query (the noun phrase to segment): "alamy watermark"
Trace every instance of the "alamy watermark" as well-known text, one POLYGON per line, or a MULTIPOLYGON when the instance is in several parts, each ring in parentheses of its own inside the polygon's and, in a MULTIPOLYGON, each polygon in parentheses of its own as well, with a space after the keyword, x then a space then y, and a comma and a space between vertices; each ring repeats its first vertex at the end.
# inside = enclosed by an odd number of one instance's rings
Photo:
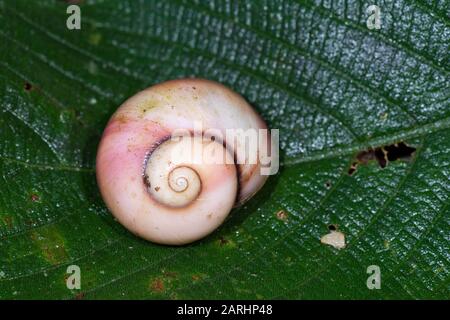
POLYGON ((369 16, 367 19, 366 24, 368 29, 372 30, 373 29, 377 29, 377 30, 381 29, 381 10, 379 6, 375 5, 371 5, 367 7, 366 12, 369 16))
POLYGON ((279 129, 257 129, 253 128, 243 129, 232 128, 223 130, 215 128, 203 129, 203 124, 199 121, 194 121, 194 131, 186 129, 177 129, 172 132, 170 139, 173 142, 183 142, 179 148, 175 147, 171 149, 171 162, 174 164, 179 164, 187 162, 194 164, 227 164, 250 165, 259 165, 260 175, 273 175, 277 173, 279 168, 279 129), (212 143, 219 143, 225 147, 217 149, 212 143), (228 156, 231 151, 234 156, 228 156))
MULTIPOLYGON (((81 10, 78 5, 72 4, 67 7, 66 12, 69 16, 66 21, 66 25, 69 30, 81 30, 81 10)), ((366 8, 366 13, 369 15, 366 21, 367 28, 371 30, 374 29, 381 29, 381 10, 379 6, 375 5, 371 5, 366 8)))
POLYGON ((70 290, 72 290, 77 289, 77 290, 81 289, 81 270, 79 266, 75 265, 71 265, 67 268, 66 272, 69 276, 66 279, 66 287, 70 290))
POLYGON ((66 25, 69 30, 80 30, 81 28, 81 10, 79 6, 77 5, 71 5, 67 7, 66 12, 66 13, 70 15, 67 19, 66 21, 66 25))
POLYGON ((367 267, 367 274, 371 275, 367 278, 366 285, 369 290, 377 289, 381 289, 381 271, 379 266, 377 265, 371 265, 367 267))

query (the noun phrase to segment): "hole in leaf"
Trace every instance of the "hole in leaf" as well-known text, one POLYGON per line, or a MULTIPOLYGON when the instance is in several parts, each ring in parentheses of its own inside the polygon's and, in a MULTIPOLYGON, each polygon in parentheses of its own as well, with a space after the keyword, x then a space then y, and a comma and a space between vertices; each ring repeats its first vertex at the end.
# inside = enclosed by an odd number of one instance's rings
POLYGON ((411 147, 407 146, 404 142, 400 142, 400 143, 393 145, 387 146, 384 148, 387 154, 388 161, 394 161, 399 159, 406 160, 410 160, 412 155, 416 150, 416 148, 411 147))
POLYGON ((350 167, 348 171, 348 175, 352 175, 356 172, 358 165, 365 165, 372 161, 376 161, 381 168, 385 168, 389 163, 397 160, 401 160, 408 161, 412 158, 413 154, 416 150, 416 148, 408 146, 407 144, 403 142, 393 144, 375 148, 370 148, 366 150, 361 151, 356 155, 355 160, 350 167))
POLYGON ((348 173, 350 176, 354 174, 353 173, 356 171, 357 167, 358 162, 357 164, 357 162, 353 162, 348 171, 348 173))
POLYGON ((28 82, 27 81, 24 85, 24 89, 27 91, 31 91, 33 88, 32 84, 31 84, 28 82))

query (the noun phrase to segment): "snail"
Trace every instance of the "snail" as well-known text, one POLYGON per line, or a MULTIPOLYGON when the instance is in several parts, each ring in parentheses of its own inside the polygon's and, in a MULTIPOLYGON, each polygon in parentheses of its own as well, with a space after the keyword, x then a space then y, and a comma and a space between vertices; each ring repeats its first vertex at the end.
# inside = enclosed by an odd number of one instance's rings
POLYGON ((241 96, 219 83, 207 80, 190 78, 166 81, 148 88, 136 94, 124 102, 111 117, 103 133, 98 149, 96 163, 97 182, 103 199, 110 211, 123 226, 136 235, 152 242, 170 245, 182 245, 201 239, 219 227, 233 208, 244 203, 262 187, 269 176, 262 171, 269 165, 261 155, 271 153, 271 159, 276 154, 265 122, 241 96), (262 131, 257 144, 245 145, 242 132, 262 131), (227 135, 230 129, 241 133, 231 138, 227 135))

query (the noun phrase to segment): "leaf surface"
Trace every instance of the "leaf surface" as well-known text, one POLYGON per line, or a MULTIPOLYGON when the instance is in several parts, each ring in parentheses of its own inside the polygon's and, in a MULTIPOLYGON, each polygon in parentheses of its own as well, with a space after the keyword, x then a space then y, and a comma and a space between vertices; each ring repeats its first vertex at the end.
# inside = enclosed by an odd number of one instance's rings
POLYGON ((449 1, 418 0, 376 1, 382 13, 381 30, 370 30, 366 27, 368 0, 212 1, 100 1, 81 2, 81 30, 66 29, 67 4, 62 1, 0 0, 0 297, 4 298, 114 298, 227 299, 302 298, 359 298, 368 299, 449 298, 450 250, 450 126, 449 73, 450 5, 449 1), (200 242, 179 248, 155 245, 134 237, 114 220, 102 202, 95 181, 95 153, 103 128, 114 110, 128 97, 154 83, 190 75, 219 81, 240 93, 259 111, 271 128, 280 128, 281 169, 251 201, 233 212, 222 228, 200 242), (392 161, 383 169, 374 161, 359 165, 352 175, 347 174, 359 151, 394 144, 402 140, 417 150, 408 161, 392 161), (332 224, 345 234, 346 248, 338 250, 319 241, 332 224), (78 265, 81 269, 81 291, 66 288, 67 266, 78 265), (379 265, 381 272, 381 290, 369 290, 366 285, 369 265, 379 265))

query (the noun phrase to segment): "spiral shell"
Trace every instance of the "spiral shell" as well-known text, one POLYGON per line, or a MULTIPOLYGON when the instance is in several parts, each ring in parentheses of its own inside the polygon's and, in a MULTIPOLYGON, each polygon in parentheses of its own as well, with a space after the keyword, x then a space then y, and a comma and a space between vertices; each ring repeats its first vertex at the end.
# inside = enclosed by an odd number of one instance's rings
POLYGON ((255 156, 256 150, 244 155, 236 154, 235 145, 219 139, 206 139, 195 134, 196 123, 201 123, 204 131, 217 130, 224 138, 226 129, 267 129, 265 123, 242 97, 222 85, 211 81, 198 79, 181 79, 161 83, 138 93, 124 102, 111 118, 104 132, 98 149, 96 169, 98 185, 105 203, 119 222, 136 235, 156 243, 178 245, 189 243, 208 235, 222 223, 233 207, 243 203, 261 188, 268 177, 260 173, 261 162, 252 163, 238 158, 255 156), (191 133, 173 140, 173 132, 181 130, 191 133))

